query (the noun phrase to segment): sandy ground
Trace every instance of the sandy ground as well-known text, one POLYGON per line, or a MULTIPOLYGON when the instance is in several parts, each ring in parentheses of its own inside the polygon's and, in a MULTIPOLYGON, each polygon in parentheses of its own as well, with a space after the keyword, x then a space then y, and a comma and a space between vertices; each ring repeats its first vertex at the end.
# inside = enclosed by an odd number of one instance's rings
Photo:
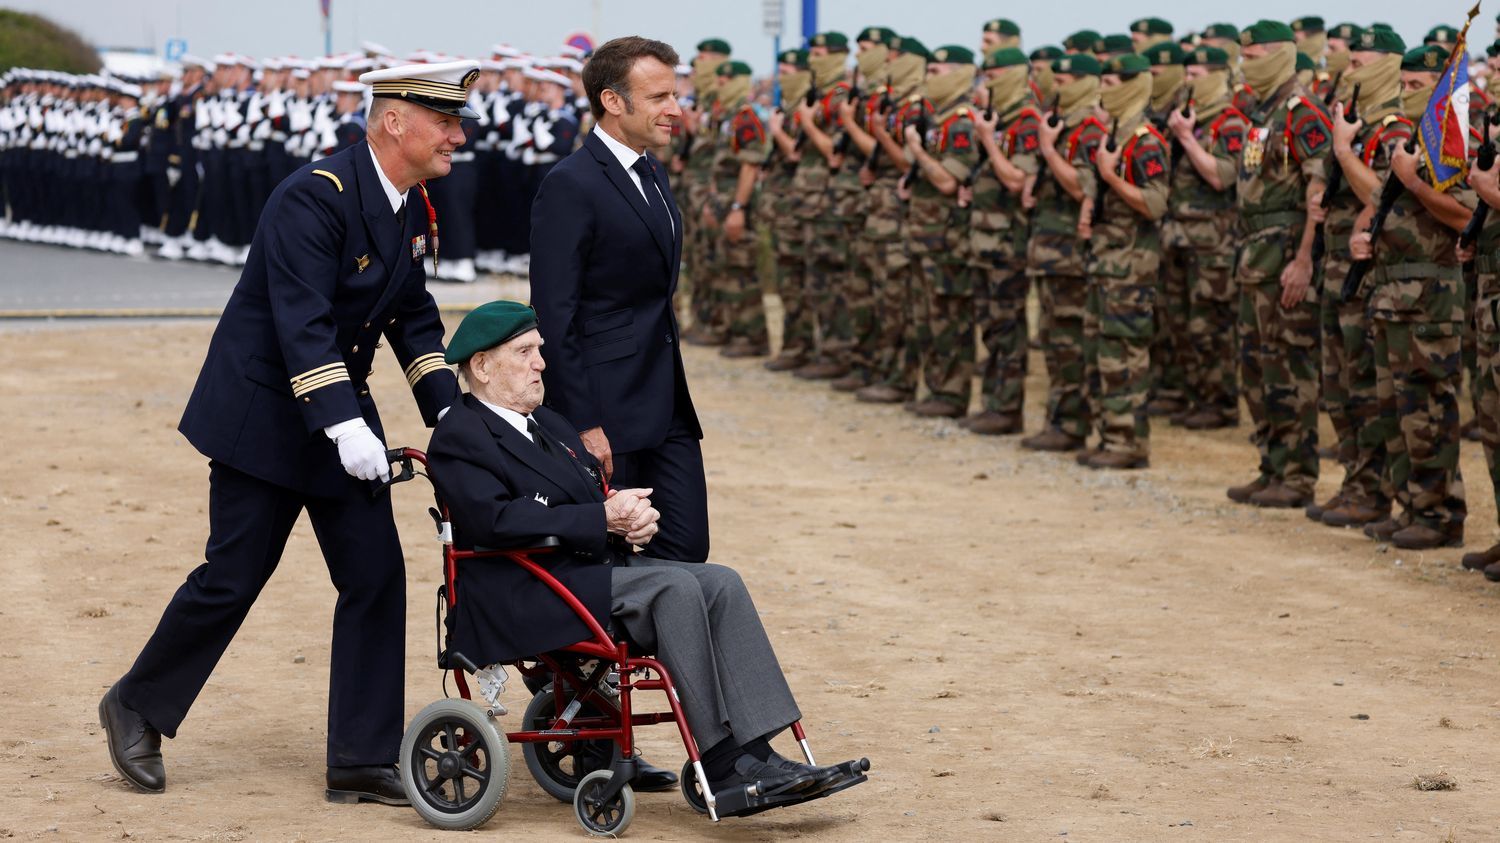
MULTIPOLYGON (((1457 568, 1458 550, 1411 554, 1309 523, 1300 512, 1258 512, 1227 503, 1222 488, 1246 479, 1254 460, 1243 430, 1198 435, 1159 427, 1151 471, 1103 475, 891 408, 860 405, 815 386, 689 348, 689 373, 705 428, 716 560, 741 569, 757 597, 822 759, 870 756, 872 781, 831 800, 711 826, 673 794, 643 794, 630 836, 638 839, 1397 840, 1495 840, 1500 820, 1492 790, 1500 779, 1500 669, 1495 656, 1497 588, 1457 568), (1419 792, 1415 776, 1448 773, 1457 790, 1419 792)), ((322 793, 329 620, 334 595, 307 522, 298 525, 283 563, 167 753, 169 792, 138 795, 113 775, 94 713, 99 694, 127 668, 184 575, 199 562, 206 533, 206 464, 173 429, 211 332, 203 322, 8 329, 0 335, 0 435, 12 454, 0 483, 0 837, 88 839, 447 839, 408 809, 326 805, 322 793)), ((432 595, 440 574, 421 481, 395 491, 409 574, 408 714, 443 694, 432 658, 432 595)), ((514 751, 510 794, 485 832, 543 840, 581 837, 570 810, 540 792, 514 751)), ((381 357, 374 381, 394 443, 426 443, 395 361, 381 357)), ((1495 513, 1477 444, 1464 444, 1472 550, 1494 540, 1495 513)), ((673 769, 683 760, 670 729, 645 731, 647 757, 673 769)), ((1034 377, 1028 426, 1039 424, 1040 380, 1034 377)), ((519 712, 525 693, 516 682, 507 699, 519 712)), ((1337 483, 1337 469, 1325 463, 1324 493, 1337 483)))

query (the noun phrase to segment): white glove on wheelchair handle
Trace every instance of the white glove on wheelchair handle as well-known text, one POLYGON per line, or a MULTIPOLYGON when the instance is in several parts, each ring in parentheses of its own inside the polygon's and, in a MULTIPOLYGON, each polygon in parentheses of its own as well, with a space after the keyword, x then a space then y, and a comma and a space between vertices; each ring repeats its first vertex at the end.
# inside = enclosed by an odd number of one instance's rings
POLYGON ((349 475, 367 481, 378 479, 385 481, 390 480, 390 464, 387 458, 385 446, 362 419, 352 419, 324 428, 324 432, 337 446, 342 466, 349 475))

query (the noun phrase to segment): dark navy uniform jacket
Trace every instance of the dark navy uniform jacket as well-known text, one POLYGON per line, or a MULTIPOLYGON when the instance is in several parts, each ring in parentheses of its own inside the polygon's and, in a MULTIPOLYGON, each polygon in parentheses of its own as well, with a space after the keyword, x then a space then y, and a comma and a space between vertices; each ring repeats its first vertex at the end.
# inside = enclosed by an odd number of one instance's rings
POLYGON ((335 447, 322 428, 361 416, 383 440, 383 429, 366 383, 377 348, 388 341, 410 384, 426 425, 435 425, 438 412, 458 398, 456 377, 443 361, 443 327, 433 299, 426 289, 422 259, 427 250, 427 215, 418 188, 408 192, 405 231, 401 230, 377 175, 368 143, 360 144, 301 168, 282 182, 268 199, 242 275, 221 317, 178 430, 205 456, 263 480, 314 495, 336 497, 360 482, 344 473, 335 447))
POLYGON ((661 446, 675 412, 701 439, 701 430, 687 390, 672 299, 677 283, 683 224, 668 186, 665 169, 653 156, 649 159, 671 211, 675 235, 670 237, 648 221, 652 212, 611 150, 591 131, 580 148, 555 166, 543 181, 531 210, 530 288, 544 341, 546 404, 583 430, 602 425, 613 451, 623 453, 661 446))
MULTIPOLYGON (((547 536, 558 536, 563 547, 534 558, 580 599, 601 625, 608 625, 611 607, 611 569, 623 546, 607 534, 598 465, 565 418, 540 406, 532 415, 553 444, 549 455, 472 395, 466 393, 437 426, 427 452, 432 481, 451 512, 455 548, 525 547, 547 536)), ((511 661, 556 649, 590 638, 587 626, 553 592, 519 566, 503 558, 461 560, 456 584, 457 602, 452 619, 452 648, 480 665, 511 661)))

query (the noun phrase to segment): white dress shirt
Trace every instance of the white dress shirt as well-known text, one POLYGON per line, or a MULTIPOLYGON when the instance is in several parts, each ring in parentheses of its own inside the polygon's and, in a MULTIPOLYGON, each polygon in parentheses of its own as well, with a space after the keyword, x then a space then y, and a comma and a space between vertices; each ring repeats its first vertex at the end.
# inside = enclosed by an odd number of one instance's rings
POLYGON ((367 144, 379 180, 394 213, 398 213, 405 201, 404 195, 400 193, 386 175, 376 155, 373 147, 367 144))
MULTIPOLYGON (((633 168, 635 162, 643 156, 614 138, 600 126, 596 124, 593 131, 620 162, 630 180, 645 199, 646 195, 640 176, 633 168)), ((657 190, 662 208, 670 208, 658 185, 657 190)), ((669 211, 668 216, 675 237, 675 220, 669 211)))
POLYGON ((481 403, 499 416, 514 428, 529 441, 534 441, 531 434, 527 429, 527 422, 533 418, 529 415, 523 415, 516 411, 474 397, 481 403))

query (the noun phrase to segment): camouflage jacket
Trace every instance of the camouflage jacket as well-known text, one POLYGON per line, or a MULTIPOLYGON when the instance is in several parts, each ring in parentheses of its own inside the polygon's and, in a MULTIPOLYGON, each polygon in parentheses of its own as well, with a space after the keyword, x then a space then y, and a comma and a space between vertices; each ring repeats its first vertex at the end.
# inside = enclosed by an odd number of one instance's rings
MULTIPOLYGON (((812 221, 831 213, 830 183, 832 174, 828 159, 809 143, 804 145, 793 179, 793 189, 800 195, 800 206, 798 211, 804 220, 812 221)), ((819 104, 814 113, 814 123, 822 131, 831 135, 837 135, 837 105, 847 93, 850 87, 848 82, 838 81, 823 89, 819 104)))
MULTIPOLYGON (((1080 205, 1047 170, 1039 173, 1033 192, 1036 201, 1028 246, 1028 274, 1041 276, 1058 275, 1083 276, 1086 271, 1083 246, 1076 235, 1080 205)), ((1059 155, 1079 169, 1081 178, 1091 169, 1098 146, 1103 143, 1108 129, 1087 111, 1076 113, 1065 118, 1066 128, 1057 140, 1059 155)))
MULTIPOLYGON (((1456 330, 1465 321, 1466 292, 1461 269, 1454 254, 1458 233, 1441 222, 1409 191, 1403 189, 1392 207, 1379 236, 1374 256, 1375 265, 1369 279, 1374 285, 1369 298, 1369 310, 1372 315, 1391 321, 1441 323, 1454 323, 1448 330, 1456 330)), ((1447 194, 1472 211, 1478 196, 1466 185, 1461 183, 1448 189, 1447 194)), ((1419 163, 1419 174, 1426 178, 1427 167, 1419 163)), ((1397 178, 1392 171, 1385 179, 1397 178)))
POLYGON ((1184 159, 1175 163, 1172 169, 1169 213, 1175 220, 1208 219, 1233 212, 1235 207, 1234 190, 1238 161, 1249 126, 1249 118, 1231 105, 1212 116, 1201 115, 1193 133, 1199 143, 1215 160, 1219 178, 1225 189, 1215 190, 1189 161, 1184 159))
POLYGON ((1321 181, 1325 175, 1327 158, 1332 148, 1329 118, 1296 81, 1291 80, 1247 113, 1251 123, 1240 158, 1237 185, 1237 201, 1247 232, 1252 233, 1262 228, 1287 226, 1286 212, 1305 212, 1307 183, 1312 180, 1321 181))
POLYGON ((1096 259, 1090 269, 1090 274, 1127 276, 1129 267, 1124 265, 1134 258, 1127 253, 1159 249, 1159 223, 1166 212, 1170 179, 1169 149, 1165 140, 1142 114, 1118 126, 1116 142, 1120 150, 1119 173, 1127 183, 1139 188, 1149 213, 1145 216, 1129 205, 1106 183, 1096 170, 1085 172, 1085 193, 1095 197, 1092 244, 1096 259))
MULTIPOLYGON (((972 188, 970 224, 975 233, 1017 231, 1024 236, 1028 218, 1022 207, 1019 193, 1012 193, 1001 184, 988 160, 981 151, 974 165, 977 169, 972 188)), ((1029 175, 1036 175, 1039 150, 1039 128, 1042 118, 1035 101, 1029 95, 998 116, 996 142, 1001 153, 1016 167, 1029 175)), ((990 247, 976 243, 976 248, 982 251, 990 247)))
MULTIPOLYGON (((1382 177, 1389 169, 1391 152, 1397 144, 1403 144, 1411 138, 1412 127, 1410 121, 1398 113, 1391 113, 1381 118, 1367 121, 1356 136, 1353 147, 1365 165, 1382 177)), ((1327 252, 1347 257, 1348 241, 1353 232, 1357 217, 1370 197, 1357 196, 1348 181, 1344 179, 1331 199, 1325 230, 1327 252)), ((1328 174, 1341 165, 1331 153, 1327 160, 1328 174)))
POLYGON ((764 159, 770 143, 766 127, 752 106, 748 104, 743 104, 722 122, 716 134, 712 165, 714 192, 721 203, 729 202, 737 186, 741 167, 746 164, 759 165, 764 159))
MULTIPOLYGON (((885 242, 900 238, 906 207, 897 194, 898 181, 907 173, 908 165, 904 158, 893 159, 882 149, 875 157, 874 173, 875 181, 866 192, 866 201, 862 237, 885 242)), ((883 110, 882 98, 872 97, 867 99, 864 111, 867 131, 873 132, 876 124, 882 121, 887 132, 899 142, 904 135, 905 125, 915 117, 919 109, 930 114, 931 106, 918 94, 914 94, 883 110)))
MULTIPOLYGON (((966 96, 962 96, 938 112, 929 126, 924 145, 925 149, 948 173, 961 182, 965 179, 980 153, 972 116, 972 105, 966 96)), ((910 185, 911 193, 906 221, 913 236, 930 236, 942 233, 949 227, 957 197, 944 194, 920 173, 915 183, 910 185)))

